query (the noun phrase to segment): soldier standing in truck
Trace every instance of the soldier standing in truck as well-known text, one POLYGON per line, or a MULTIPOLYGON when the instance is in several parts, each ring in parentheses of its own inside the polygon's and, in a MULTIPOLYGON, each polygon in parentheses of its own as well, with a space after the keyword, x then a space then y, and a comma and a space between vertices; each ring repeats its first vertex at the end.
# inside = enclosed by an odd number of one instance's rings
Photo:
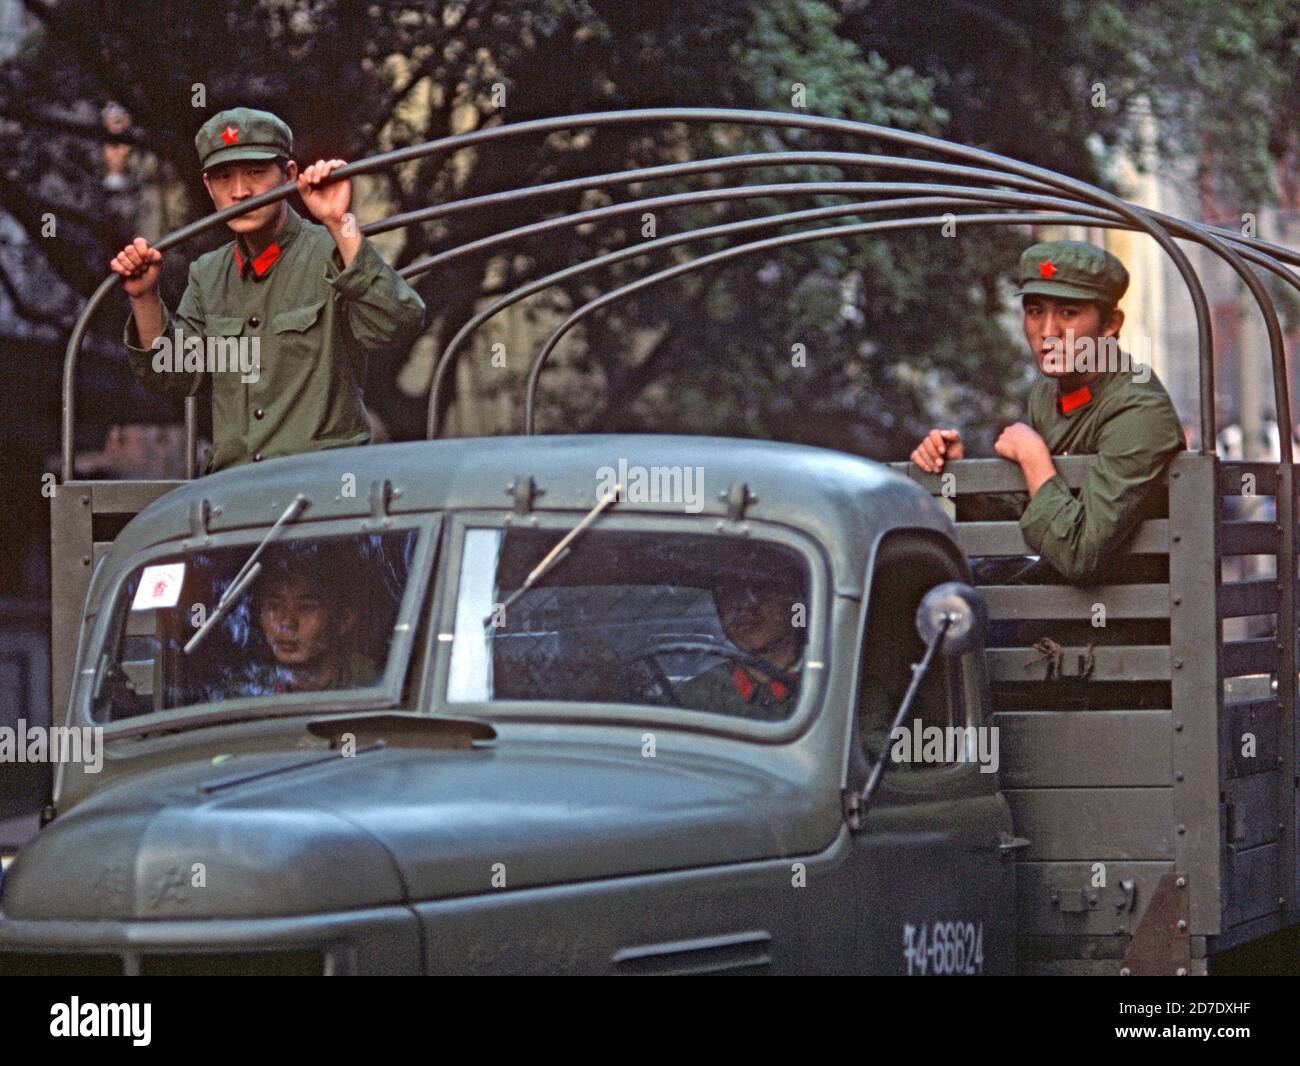
POLYGON ((219 211, 293 180, 318 225, 303 220, 283 199, 227 221, 236 239, 191 264, 188 284, 174 315, 157 294, 163 255, 138 236, 111 260, 132 305, 123 337, 133 372, 149 390, 172 396, 194 396, 211 377, 214 444, 204 463, 203 473, 299 452, 369 443, 371 430, 362 396, 367 352, 409 346, 423 329, 425 305, 419 296, 380 256, 349 215, 351 181, 322 184, 343 160, 321 160, 298 172, 290 127, 270 112, 237 107, 215 115, 202 126, 195 139, 205 186, 219 211), (171 337, 249 341, 258 353, 257 370, 178 366, 161 371, 155 366, 156 344, 170 344, 171 337))

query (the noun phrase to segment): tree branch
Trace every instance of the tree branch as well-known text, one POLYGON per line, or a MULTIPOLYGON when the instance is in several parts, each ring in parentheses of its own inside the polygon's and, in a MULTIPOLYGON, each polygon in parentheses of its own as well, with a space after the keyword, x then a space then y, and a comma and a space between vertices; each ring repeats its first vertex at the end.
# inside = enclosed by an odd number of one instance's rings
POLYGON ((46 24, 55 16, 57 5, 52 2, 48 4, 44 3, 39 0, 23 0, 23 5, 26 10, 46 24))
POLYGON ((71 327, 70 319, 34 306, 24 298, 14 283, 3 263, 0 261, 0 286, 8 297, 16 314, 27 322, 53 326, 64 332, 71 327))
POLYGON ((595 417, 588 422, 583 432, 589 432, 607 418, 613 410, 635 399, 645 388, 668 368, 674 343, 684 325, 694 319, 711 289, 726 267, 726 263, 720 263, 709 270, 690 298, 646 357, 636 366, 628 371, 609 392, 604 405, 595 417))
POLYGON ((69 114, 36 113, 14 106, 12 99, 0 103, 0 115, 20 124, 25 128, 35 127, 101 142, 123 143, 150 152, 156 151, 153 142, 133 127, 121 133, 111 133, 101 124, 81 121, 69 114))

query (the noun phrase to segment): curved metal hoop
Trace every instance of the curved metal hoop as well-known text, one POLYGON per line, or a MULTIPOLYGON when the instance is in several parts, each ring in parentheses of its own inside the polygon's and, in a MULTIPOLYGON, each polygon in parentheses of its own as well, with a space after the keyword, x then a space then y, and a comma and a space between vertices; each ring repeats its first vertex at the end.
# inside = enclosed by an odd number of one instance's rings
MULTIPOLYGON (((953 144, 931 136, 852 120, 735 109, 683 108, 654 108, 553 117, 471 131, 396 150, 350 164, 334 172, 335 181, 442 152, 449 152, 496 140, 566 130, 658 122, 707 122, 816 130, 889 143, 990 166, 1004 173, 1040 182, 1098 206, 1110 208, 1154 238, 1174 261, 1190 291, 1197 322, 1203 436, 1213 440, 1213 382, 1211 377, 1212 339, 1208 302, 1189 260, 1161 225, 1146 212, 1109 193, 1081 181, 979 149, 953 144)), ((77 357, 90 319, 118 278, 111 274, 91 296, 76 323, 65 354, 63 398, 63 470, 65 481, 73 470, 73 425, 75 418, 75 376, 77 357)), ((289 196, 296 185, 288 183, 173 232, 154 246, 163 251, 241 214, 289 196)), ((193 439, 195 424, 193 404, 187 406, 187 439, 193 439)))

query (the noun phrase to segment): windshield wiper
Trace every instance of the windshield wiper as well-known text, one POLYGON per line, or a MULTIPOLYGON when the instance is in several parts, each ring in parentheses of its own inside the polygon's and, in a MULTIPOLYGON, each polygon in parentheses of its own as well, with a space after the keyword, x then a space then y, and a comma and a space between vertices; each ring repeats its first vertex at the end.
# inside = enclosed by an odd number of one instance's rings
POLYGON ((215 610, 182 649, 185 654, 191 653, 207 635, 233 608, 246 588, 250 586, 261 571, 261 565, 256 559, 283 527, 297 518, 310 502, 301 492, 291 502, 264 537, 246 561, 219 600, 215 610))
POLYGON ((616 502, 621 492, 622 484, 615 484, 607 495, 602 499, 541 559, 527 576, 521 586, 507 597, 503 603, 486 616, 483 623, 485 628, 491 626, 499 610, 502 614, 516 601, 570 553, 570 545, 605 511, 616 502))

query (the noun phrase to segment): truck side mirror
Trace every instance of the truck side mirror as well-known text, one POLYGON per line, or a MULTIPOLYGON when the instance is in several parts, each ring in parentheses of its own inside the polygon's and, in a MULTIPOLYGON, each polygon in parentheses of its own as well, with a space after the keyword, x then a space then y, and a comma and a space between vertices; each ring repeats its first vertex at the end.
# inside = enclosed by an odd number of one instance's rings
MULTIPOLYGON (((983 638, 987 622, 987 608, 981 594, 964 582, 950 581, 933 587, 924 596, 917 610, 916 626, 926 648, 920 662, 914 665, 912 679, 887 734, 891 737, 905 719, 936 655, 957 656, 975 648, 983 638)), ((862 792, 853 798, 849 811, 849 826, 855 830, 862 828, 872 798, 881 781, 888 756, 887 743, 872 768, 862 792)))
POLYGON ((944 656, 959 656, 975 648, 984 638, 988 617, 987 607, 981 594, 974 588, 962 582, 951 581, 935 586, 926 593, 917 609, 916 624, 918 632, 927 647, 936 638, 945 619, 947 623, 939 650, 944 656))

